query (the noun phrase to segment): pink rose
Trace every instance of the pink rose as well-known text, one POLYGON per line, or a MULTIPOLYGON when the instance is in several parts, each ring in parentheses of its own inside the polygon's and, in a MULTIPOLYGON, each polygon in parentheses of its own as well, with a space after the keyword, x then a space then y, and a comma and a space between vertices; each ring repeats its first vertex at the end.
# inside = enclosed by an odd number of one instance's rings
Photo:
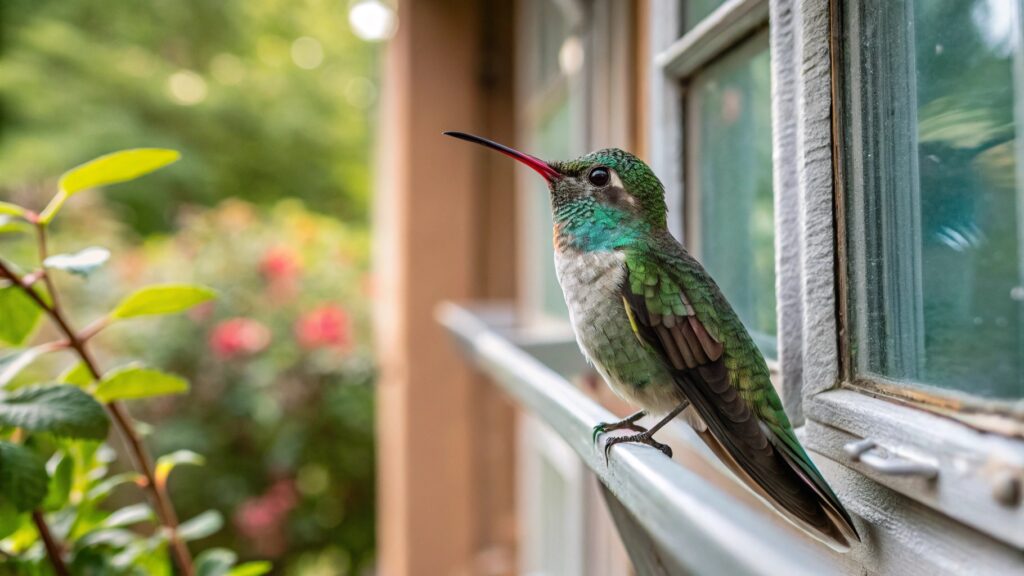
POLYGON ((257 353, 264 349, 270 342, 271 336, 269 329, 258 321, 252 319, 239 317, 223 321, 216 325, 209 336, 209 345, 214 354, 223 359, 229 359, 257 353))
POLYGON ((329 304, 314 309, 306 313, 297 320, 294 330, 300 345, 308 349, 324 347, 347 347, 350 343, 350 324, 348 315, 340 306, 329 304))

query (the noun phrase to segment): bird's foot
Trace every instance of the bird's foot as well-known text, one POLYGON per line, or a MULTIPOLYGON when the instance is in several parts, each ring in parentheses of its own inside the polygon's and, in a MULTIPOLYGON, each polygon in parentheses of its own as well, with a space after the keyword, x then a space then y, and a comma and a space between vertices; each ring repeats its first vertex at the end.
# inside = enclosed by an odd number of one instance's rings
POLYGON ((648 430, 634 423, 646 415, 646 411, 639 411, 620 421, 607 423, 600 423, 592 428, 592 442, 597 443, 599 435, 611 431, 625 429, 640 433, 646 432, 648 430))
POLYGON ((604 452, 607 465, 610 455, 610 450, 614 445, 624 443, 635 443, 647 445, 657 449, 671 459, 673 453, 670 447, 653 439, 653 433, 650 431, 644 431, 635 435, 623 436, 615 436, 608 439, 604 448, 604 452))

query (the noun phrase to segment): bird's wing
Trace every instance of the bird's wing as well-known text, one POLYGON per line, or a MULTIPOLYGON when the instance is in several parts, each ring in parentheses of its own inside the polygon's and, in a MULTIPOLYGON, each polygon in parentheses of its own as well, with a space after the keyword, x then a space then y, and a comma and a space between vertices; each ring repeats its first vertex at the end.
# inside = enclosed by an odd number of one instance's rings
POLYGON ((658 353, 673 374, 675 381, 709 429, 702 437, 723 461, 745 482, 799 523, 823 535, 841 548, 848 548, 849 538, 859 539, 847 513, 798 442, 768 376, 767 366, 741 323, 704 269, 679 248, 677 254, 628 253, 625 262, 627 273, 620 293, 638 338, 658 353), (726 349, 725 342, 741 348, 740 353, 726 349))

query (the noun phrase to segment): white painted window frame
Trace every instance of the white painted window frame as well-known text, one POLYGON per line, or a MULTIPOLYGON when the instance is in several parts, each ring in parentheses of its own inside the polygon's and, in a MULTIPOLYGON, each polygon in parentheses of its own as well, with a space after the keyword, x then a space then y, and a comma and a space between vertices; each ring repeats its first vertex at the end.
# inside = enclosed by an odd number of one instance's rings
POLYGON ((777 187, 778 226, 797 221, 798 236, 779 245, 779 286, 800 287, 796 298, 780 299, 780 317, 791 319, 779 325, 801 328, 779 334, 786 347, 799 349, 802 362, 783 367, 783 379, 800 388, 809 447, 873 480, 870 490, 855 494, 851 506, 868 512, 873 505, 895 492, 991 537, 991 554, 998 556, 1006 545, 1024 548, 1024 506, 999 502, 997 496, 1007 483, 1024 481, 1024 442, 992 434, 983 434, 955 420, 923 410, 913 404, 875 397, 849 381, 848 359, 843 359, 837 310, 847 302, 841 301, 841 282, 847 273, 845 255, 837 254, 837 239, 844 233, 842 193, 844 184, 835 176, 840 154, 833 104, 841 105, 841 98, 832 99, 843 79, 838 42, 832 42, 841 33, 838 0, 805 0, 801 2, 773 4, 773 15, 791 27, 772 36, 779 46, 778 63, 775 69, 777 118, 792 118, 789 135, 776 136, 776 179, 785 178, 790 185, 777 187), (872 443, 876 446, 857 456, 858 440, 860 450, 872 443))
MULTIPOLYGON (((669 189, 669 206, 680 212, 684 205, 683 140, 685 132, 680 81, 750 33, 770 14, 778 314, 779 360, 786 408, 795 421, 807 423, 803 434, 810 449, 831 460, 825 467, 839 472, 831 478, 847 505, 871 524, 868 536, 901 543, 884 551, 855 550, 849 565, 890 569, 899 566, 911 573, 946 572, 964 556, 963 542, 971 541, 978 568, 1006 566, 1024 546, 1024 506, 1001 504, 993 495, 1024 480, 1024 442, 981 433, 953 420, 871 395, 843 380, 837 308, 841 270, 837 257, 836 191, 833 165, 839 152, 833 146, 832 14, 829 0, 730 0, 678 40, 678 3, 653 3, 651 26, 652 36, 651 162, 669 189), (864 439, 877 445, 858 457, 850 452, 868 445, 864 439), (938 473, 937 480, 924 479, 931 467, 938 473)), ((681 237, 683 218, 673 218, 673 232, 681 237)))

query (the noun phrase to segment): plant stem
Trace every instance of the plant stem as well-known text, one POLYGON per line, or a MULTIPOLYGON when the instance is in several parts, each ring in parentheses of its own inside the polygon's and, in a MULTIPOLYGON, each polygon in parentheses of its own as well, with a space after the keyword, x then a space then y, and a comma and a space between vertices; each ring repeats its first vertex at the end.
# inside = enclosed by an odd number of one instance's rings
MULTIPOLYGON (((193 576, 194 572, 191 555, 187 547, 178 534, 178 521, 172 503, 165 492, 157 486, 152 460, 126 409, 121 403, 114 401, 105 405, 116 427, 128 453, 133 466, 146 480, 146 489, 161 523, 167 531, 171 553, 183 576, 193 576)), ((24 291, 34 302, 46 312, 67 338, 69 346, 74 349, 96 381, 101 379, 102 373, 85 342, 71 326, 60 306, 53 283, 44 267, 41 274, 50 294, 52 304, 48 304, 37 292, 0 260, 0 276, 5 276, 24 291)), ((39 225, 39 245, 41 261, 46 259, 45 233, 39 225)))
POLYGON ((54 569, 57 576, 69 576, 69 572, 63 560, 61 548, 52 535, 41 511, 37 509, 32 511, 32 518, 44 544, 48 558, 54 569))

